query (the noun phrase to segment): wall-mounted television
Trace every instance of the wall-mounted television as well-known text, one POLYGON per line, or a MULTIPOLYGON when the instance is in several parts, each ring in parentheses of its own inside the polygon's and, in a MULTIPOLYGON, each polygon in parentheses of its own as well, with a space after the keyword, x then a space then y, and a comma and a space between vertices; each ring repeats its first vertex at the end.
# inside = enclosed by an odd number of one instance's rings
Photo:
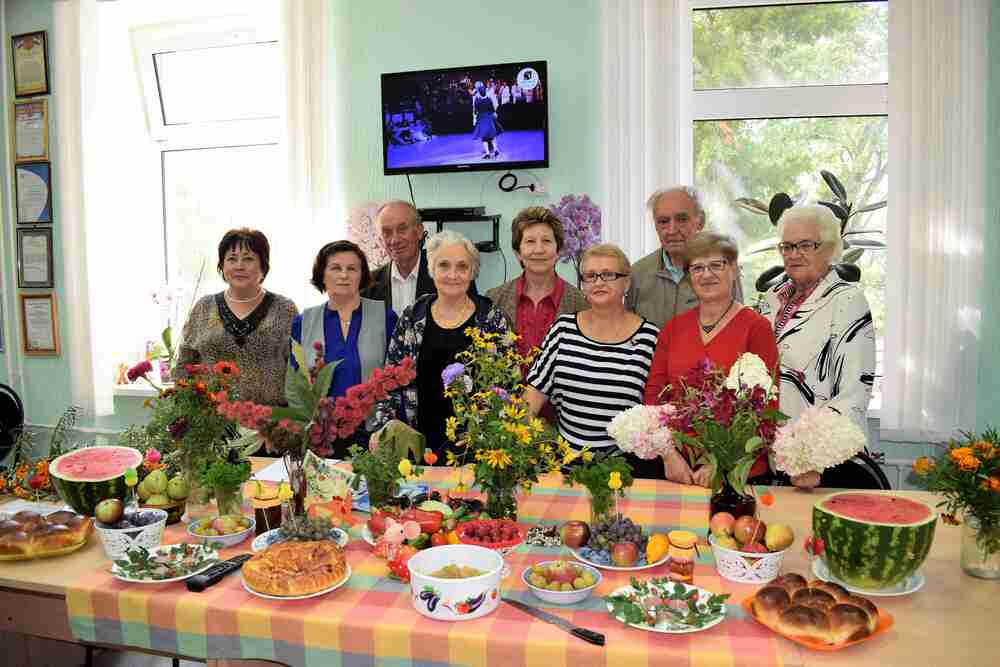
POLYGON ((548 83, 546 61, 527 61, 511 63, 381 74, 384 171, 386 175, 439 172, 499 170, 548 166, 548 83))

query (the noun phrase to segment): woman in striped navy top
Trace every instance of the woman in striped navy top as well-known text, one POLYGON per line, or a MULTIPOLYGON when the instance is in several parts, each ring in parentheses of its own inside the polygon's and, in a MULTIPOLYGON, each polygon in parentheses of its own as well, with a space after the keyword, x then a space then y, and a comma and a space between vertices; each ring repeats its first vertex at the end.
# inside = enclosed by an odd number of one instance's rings
MULTIPOLYGON (((602 244, 587 249, 581 261, 582 290, 592 309, 558 317, 544 340, 541 352, 528 375, 526 397, 531 410, 536 414, 548 398, 556 409, 560 434, 577 450, 587 445, 594 450, 609 449, 617 446, 607 432, 607 426, 618 413, 643 402, 643 395, 659 330, 652 323, 625 309, 624 296, 630 284, 630 264, 626 256, 616 245, 602 244)), ((626 453, 635 477, 664 479, 662 459, 644 460, 626 453)))

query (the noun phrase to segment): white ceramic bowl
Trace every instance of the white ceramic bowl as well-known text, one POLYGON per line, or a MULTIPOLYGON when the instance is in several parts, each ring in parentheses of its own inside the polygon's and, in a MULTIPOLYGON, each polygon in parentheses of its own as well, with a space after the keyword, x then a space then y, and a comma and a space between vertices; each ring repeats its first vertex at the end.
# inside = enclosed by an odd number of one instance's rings
POLYGON ((153 514, 157 515, 157 520, 141 527, 109 528, 95 521, 95 528, 104 548, 106 554, 112 561, 124 558, 128 551, 135 546, 140 546, 150 550, 160 546, 163 532, 168 516, 166 511, 158 509, 140 509, 141 514, 153 514))
MULTIPOLYGON (((587 588, 570 591, 555 591, 536 587, 530 583, 529 578, 533 566, 526 568, 522 573, 522 580, 535 596, 544 601, 555 604, 564 605, 576 604, 588 598, 601 582, 603 578, 601 574, 597 569, 582 563, 573 562, 572 565, 580 569, 590 572, 594 579, 595 583, 587 588)), ((556 563, 560 561, 543 561, 535 565, 545 566, 556 563)))
POLYGON ((210 523, 215 518, 206 518, 200 519, 189 524, 187 528, 188 536, 192 538, 197 542, 201 542, 207 546, 215 546, 218 548, 226 548, 235 546, 241 543, 254 533, 255 527, 255 519, 252 517, 243 517, 250 521, 250 526, 240 532, 223 535, 200 535, 193 530, 206 522, 210 523))
POLYGON ((451 621, 471 620, 491 613, 501 601, 500 585, 504 563, 503 559, 496 551, 473 545, 456 544, 433 547, 419 552, 407 561, 410 576, 411 600, 416 610, 423 615, 436 620, 451 621), (450 579, 433 577, 428 574, 451 564, 473 567, 485 573, 479 576, 461 579, 450 579))
POLYGON ((776 578, 779 573, 784 554, 787 550, 765 553, 743 552, 720 546, 715 541, 715 536, 710 534, 708 539, 712 548, 717 570, 722 577, 734 582, 756 584, 765 584, 776 578))

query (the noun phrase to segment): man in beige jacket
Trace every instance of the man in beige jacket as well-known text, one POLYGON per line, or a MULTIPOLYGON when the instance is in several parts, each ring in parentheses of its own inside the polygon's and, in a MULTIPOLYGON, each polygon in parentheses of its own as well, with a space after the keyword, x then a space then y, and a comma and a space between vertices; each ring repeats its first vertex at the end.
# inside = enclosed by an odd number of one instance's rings
MULTIPOLYGON (((649 198, 646 204, 652 215, 661 247, 633 264, 631 287, 626 295, 626 306, 659 327, 675 316, 697 305, 697 300, 687 273, 684 252, 688 238, 705 227, 705 215, 698 191, 688 185, 657 190, 649 198)), ((734 297, 742 303, 742 292, 739 280, 734 285, 734 297)))

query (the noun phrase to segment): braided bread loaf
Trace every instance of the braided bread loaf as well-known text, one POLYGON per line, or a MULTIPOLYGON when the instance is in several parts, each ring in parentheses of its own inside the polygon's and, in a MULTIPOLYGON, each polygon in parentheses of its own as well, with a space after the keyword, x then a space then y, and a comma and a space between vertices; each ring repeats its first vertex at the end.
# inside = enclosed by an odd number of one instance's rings
POLYGON ((837 584, 820 581, 808 582, 798 574, 791 573, 779 577, 756 593, 751 603, 751 609, 755 618, 768 627, 786 635, 816 640, 832 645, 840 644, 865 638, 874 632, 878 624, 878 611, 876 606, 867 599, 849 592, 837 584))
POLYGON ((44 517, 36 512, 24 510, 0 521, 0 556, 11 556, 21 558, 30 558, 43 556, 85 542, 92 530, 93 522, 91 518, 66 510, 53 512, 44 517))

